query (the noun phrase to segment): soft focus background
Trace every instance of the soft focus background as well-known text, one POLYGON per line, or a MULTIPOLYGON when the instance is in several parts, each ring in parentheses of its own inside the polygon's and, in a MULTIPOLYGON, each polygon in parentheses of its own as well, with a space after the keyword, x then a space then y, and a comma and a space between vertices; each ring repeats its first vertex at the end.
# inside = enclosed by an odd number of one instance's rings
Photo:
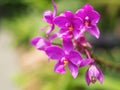
POLYGON ((101 15, 101 19, 98 25, 100 29, 101 33, 101 36, 99 40, 97 40, 91 36, 92 37, 87 39, 92 43, 93 47, 94 45, 93 52, 97 58, 100 58, 101 62, 97 63, 98 65, 102 70, 105 76, 105 79, 103 84, 102 85, 98 82, 89 86, 87 86, 84 76, 85 72, 88 67, 84 68, 81 68, 79 72, 79 76, 75 79, 74 80, 67 69, 67 74, 61 75, 53 72, 54 65, 55 61, 48 62, 47 60, 47 56, 42 52, 37 50, 33 47, 31 46, 29 42, 32 37, 41 35, 44 36, 45 34, 44 32, 40 32, 40 28, 45 26, 46 24, 42 19, 42 17, 43 11, 48 9, 53 10, 52 3, 51 5, 51 0, 0 0, 0 90, 120 90, 120 1, 118 0, 54 0, 57 4, 58 10, 58 15, 62 12, 66 10, 70 10, 74 12, 78 9, 82 7, 85 3, 89 3, 94 6, 94 7, 101 15))

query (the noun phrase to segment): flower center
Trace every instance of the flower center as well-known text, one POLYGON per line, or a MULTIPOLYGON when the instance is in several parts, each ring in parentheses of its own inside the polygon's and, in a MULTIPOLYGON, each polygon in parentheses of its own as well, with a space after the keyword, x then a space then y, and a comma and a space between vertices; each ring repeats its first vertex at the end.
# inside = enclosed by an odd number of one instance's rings
POLYGON ((90 24, 90 20, 88 16, 85 17, 85 22, 84 23, 87 28, 90 24))
POLYGON ((94 85, 97 80, 96 77, 92 76, 91 79, 91 81, 94 85))
POLYGON ((64 66, 66 66, 68 64, 68 60, 66 58, 64 61, 64 66))
POLYGON ((68 29, 69 31, 73 31, 73 27, 72 26, 68 26, 68 29))
POLYGON ((87 21, 85 21, 85 26, 88 27, 89 26, 89 22, 87 21))

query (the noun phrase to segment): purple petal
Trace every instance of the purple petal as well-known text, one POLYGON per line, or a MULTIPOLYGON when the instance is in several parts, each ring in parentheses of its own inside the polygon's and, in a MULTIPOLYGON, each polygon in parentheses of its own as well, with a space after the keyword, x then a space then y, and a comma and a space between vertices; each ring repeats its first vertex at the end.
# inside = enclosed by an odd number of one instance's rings
POLYGON ((73 78, 76 78, 78 74, 78 67, 70 62, 69 61, 68 65, 71 75, 72 73, 73 78))
POLYGON ((64 64, 59 61, 55 64, 54 71, 55 72, 62 74, 66 73, 64 66, 64 64))
POLYGON ((37 37, 32 38, 30 42, 32 44, 30 45, 36 46, 36 45, 41 38, 42 37, 37 36, 37 37))
POLYGON ((64 56, 64 52, 60 47, 56 46, 48 46, 50 47, 46 48, 46 54, 47 54, 49 58, 57 60, 63 59, 61 58, 64 56))
POLYGON ((93 77, 93 76, 97 78, 99 74, 99 72, 96 66, 95 65, 91 65, 88 72, 89 74, 89 78, 93 77))
POLYGON ((80 67, 83 67, 88 65, 94 62, 93 60, 89 59, 83 59, 80 64, 80 67))
POLYGON ((91 60, 87 59, 83 59, 81 63, 80 62, 80 67, 82 67, 86 66, 90 64, 91 60))
POLYGON ((89 85, 91 81, 89 77, 89 68, 86 72, 85 77, 87 84, 89 85))
POLYGON ((92 22, 91 21, 92 25, 95 25, 96 24, 96 22, 97 24, 100 18, 100 14, 94 10, 90 12, 92 13, 89 14, 90 17, 92 22))
POLYGON ((61 27, 65 27, 66 23, 70 23, 69 22, 65 16, 57 16, 56 18, 55 16, 54 22, 57 26, 61 27))
POLYGON ((94 9, 90 4, 86 4, 81 8, 87 11, 90 11, 94 9))
POLYGON ((47 36, 53 31, 55 26, 53 25, 55 24, 51 24, 51 25, 47 31, 46 34, 47 36))
POLYGON ((99 72, 99 74, 97 78, 100 82, 102 84, 104 80, 104 76, 101 70, 97 67, 97 68, 99 72))
POLYGON ((86 15, 84 9, 80 9, 76 11, 76 15, 80 17, 82 18, 80 19, 84 19, 86 15))
POLYGON ((58 33, 58 37, 60 37, 60 38, 65 36, 69 37, 70 36, 69 33, 68 29, 64 28, 61 28, 59 32, 58 33))
POLYGON ((72 50, 69 54, 69 58, 70 62, 71 62, 77 66, 81 63, 82 59, 82 57, 81 57, 79 52, 74 50, 72 50))
POLYGON ((100 35, 100 32, 97 26, 91 26, 93 27, 89 28, 88 32, 92 35, 96 37, 98 39, 100 35))
POLYGON ((78 17, 74 17, 72 21, 73 26, 76 30, 77 29, 81 28, 83 23, 82 19, 78 17))
POLYGON ((72 20, 74 17, 74 13, 70 11, 65 11, 64 14, 68 20, 72 20))
POLYGON ((53 24, 53 15, 52 11, 48 10, 46 11, 45 11, 43 15, 43 19, 47 22, 51 24, 52 22, 53 24))
POLYGON ((65 51, 69 53, 73 48, 73 44, 71 39, 69 38, 64 38, 63 41, 63 47, 65 51))
POLYGON ((37 48, 37 49, 42 50, 46 50, 44 49, 51 45, 51 43, 43 38, 39 37, 36 37, 31 40, 31 44, 37 48))
POLYGON ((52 2, 54 10, 53 16, 56 16, 57 11, 57 7, 55 2, 56 1, 52 0, 52 2))
POLYGON ((49 39, 50 42, 54 40, 57 36, 56 32, 55 34, 51 35, 49 39))
POLYGON ((73 34, 76 40, 81 34, 81 31, 79 29, 75 29, 74 31, 73 29, 73 34))
POLYGON ((61 28, 59 32, 59 34, 63 34, 69 31, 68 30, 67 28, 61 28))

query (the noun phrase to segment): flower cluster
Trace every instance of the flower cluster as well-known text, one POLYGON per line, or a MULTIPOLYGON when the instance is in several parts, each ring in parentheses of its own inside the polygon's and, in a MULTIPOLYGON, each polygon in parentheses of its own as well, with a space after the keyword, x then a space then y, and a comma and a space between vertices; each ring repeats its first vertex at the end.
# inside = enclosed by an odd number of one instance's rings
MULTIPOLYGON (((45 11, 43 15, 43 19, 48 23, 47 28, 48 26, 48 30, 46 31, 46 35, 47 39, 42 37, 35 37, 31 40, 31 44, 37 48, 38 50, 42 50, 43 51, 48 55, 49 59, 56 60, 56 63, 54 68, 54 72, 56 72, 62 74, 66 73, 65 67, 66 69, 67 65, 73 78, 75 78, 77 77, 79 68, 86 67, 84 66, 89 66, 88 70, 86 72, 85 78, 88 85, 91 83, 95 83, 98 79, 102 84, 104 77, 102 73, 102 72, 94 63, 95 60, 92 58, 90 48, 92 48, 91 44, 86 40, 85 33, 86 31, 90 34, 98 39, 100 35, 99 28, 98 30, 97 24, 100 18, 100 17, 99 13, 95 11, 93 7, 89 4, 84 5, 81 9, 78 10, 74 13, 70 11, 66 11, 61 14, 57 16, 56 17, 57 8, 55 3, 54 0, 52 0, 53 8, 54 6, 54 10, 53 12, 49 10, 45 11), (61 45, 53 44, 53 40, 56 38, 58 38, 63 41, 61 45), (54 30, 55 26, 55 25, 59 27, 60 30, 58 32, 54 33, 52 31, 54 30), (84 55, 85 57, 83 58, 82 56, 84 55)), ((44 28, 42 28, 42 30, 46 29, 46 27, 44 28)))

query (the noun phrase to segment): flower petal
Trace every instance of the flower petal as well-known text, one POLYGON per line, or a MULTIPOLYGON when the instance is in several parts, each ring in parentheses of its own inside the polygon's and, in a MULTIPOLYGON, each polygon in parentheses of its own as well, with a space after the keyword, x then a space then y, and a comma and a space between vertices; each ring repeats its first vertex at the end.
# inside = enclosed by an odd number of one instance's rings
POLYGON ((65 11, 64 14, 65 15, 67 19, 71 21, 74 17, 74 13, 70 11, 65 11))
POLYGON ((88 72, 89 74, 89 78, 93 77, 93 76, 97 78, 99 74, 99 72, 96 66, 95 65, 91 65, 88 72))
POLYGON ((83 23, 82 19, 78 17, 74 17, 72 21, 72 22, 74 29, 77 29, 81 28, 83 23))
POLYGON ((89 15, 91 19, 92 23, 91 21, 92 25, 95 25, 97 22, 98 24, 98 22, 100 18, 100 14, 94 10, 93 9, 89 15))
POLYGON ((94 9, 90 4, 86 4, 81 8, 87 11, 90 11, 94 9))
POLYGON ((69 58, 70 62, 71 62, 75 65, 77 66, 81 63, 82 59, 82 58, 79 52, 74 50, 72 50, 69 54, 69 58))
POLYGON ((43 38, 39 37, 36 37, 31 40, 31 44, 37 48, 37 49, 42 50, 46 50, 44 49, 51 45, 51 43, 43 38))
POLYGON ((104 80, 104 76, 101 70, 97 67, 97 68, 99 72, 99 74, 97 78, 101 84, 102 84, 104 80))
POLYGON ((78 74, 78 67, 70 62, 69 61, 68 65, 71 75, 72 73, 73 78, 76 78, 78 74))
POLYGON ((65 27, 66 23, 70 23, 69 22, 65 16, 57 16, 56 18, 55 16, 54 22, 57 26, 61 27, 65 27))
POLYGON ((54 24, 51 24, 51 25, 47 31, 46 34, 47 36, 53 31, 55 27, 54 24))
POLYGON ((100 32, 97 26, 93 26, 87 30, 89 31, 88 32, 92 35, 96 37, 98 39, 100 35, 100 32))
POLYGON ((37 42, 42 38, 38 36, 35 37, 30 40, 31 45, 36 46, 37 42))
POLYGON ((49 39, 50 43, 51 42, 56 38, 57 38, 57 34, 55 33, 51 35, 49 39))
POLYGON ((78 39, 81 34, 81 31, 79 29, 75 29, 74 31, 73 29, 73 34, 75 39, 78 39))
POLYGON ((69 38, 63 38, 63 47, 65 51, 69 53, 73 48, 73 44, 71 39, 69 38))
POLYGON ((94 62, 94 60, 88 59, 83 59, 80 64, 80 67, 83 67, 88 65, 94 62))
POLYGON ((57 11, 57 7, 55 2, 56 1, 52 0, 52 2, 54 10, 53 16, 56 16, 57 11))
POLYGON ((59 48, 61 47, 55 46, 49 46, 48 49, 47 47, 45 51, 49 58, 58 60, 62 59, 63 55, 64 57, 64 53, 63 49, 59 48))
POLYGON ((53 15, 52 11, 48 10, 44 12, 43 15, 43 19, 47 22, 51 24, 52 22, 53 24, 53 15))
POLYGON ((59 61, 55 64, 54 71, 55 72, 62 74, 66 73, 64 66, 64 64, 59 61))
POLYGON ((68 29, 64 28, 61 28, 59 32, 58 33, 58 37, 61 38, 61 37, 64 38, 64 37, 69 38, 70 36, 68 29))
POLYGON ((89 68, 86 72, 85 77, 87 84, 89 85, 91 81, 89 77, 89 68))
POLYGON ((85 12, 85 10, 84 9, 80 9, 76 11, 76 15, 80 17, 82 19, 84 19, 86 15, 85 12))

